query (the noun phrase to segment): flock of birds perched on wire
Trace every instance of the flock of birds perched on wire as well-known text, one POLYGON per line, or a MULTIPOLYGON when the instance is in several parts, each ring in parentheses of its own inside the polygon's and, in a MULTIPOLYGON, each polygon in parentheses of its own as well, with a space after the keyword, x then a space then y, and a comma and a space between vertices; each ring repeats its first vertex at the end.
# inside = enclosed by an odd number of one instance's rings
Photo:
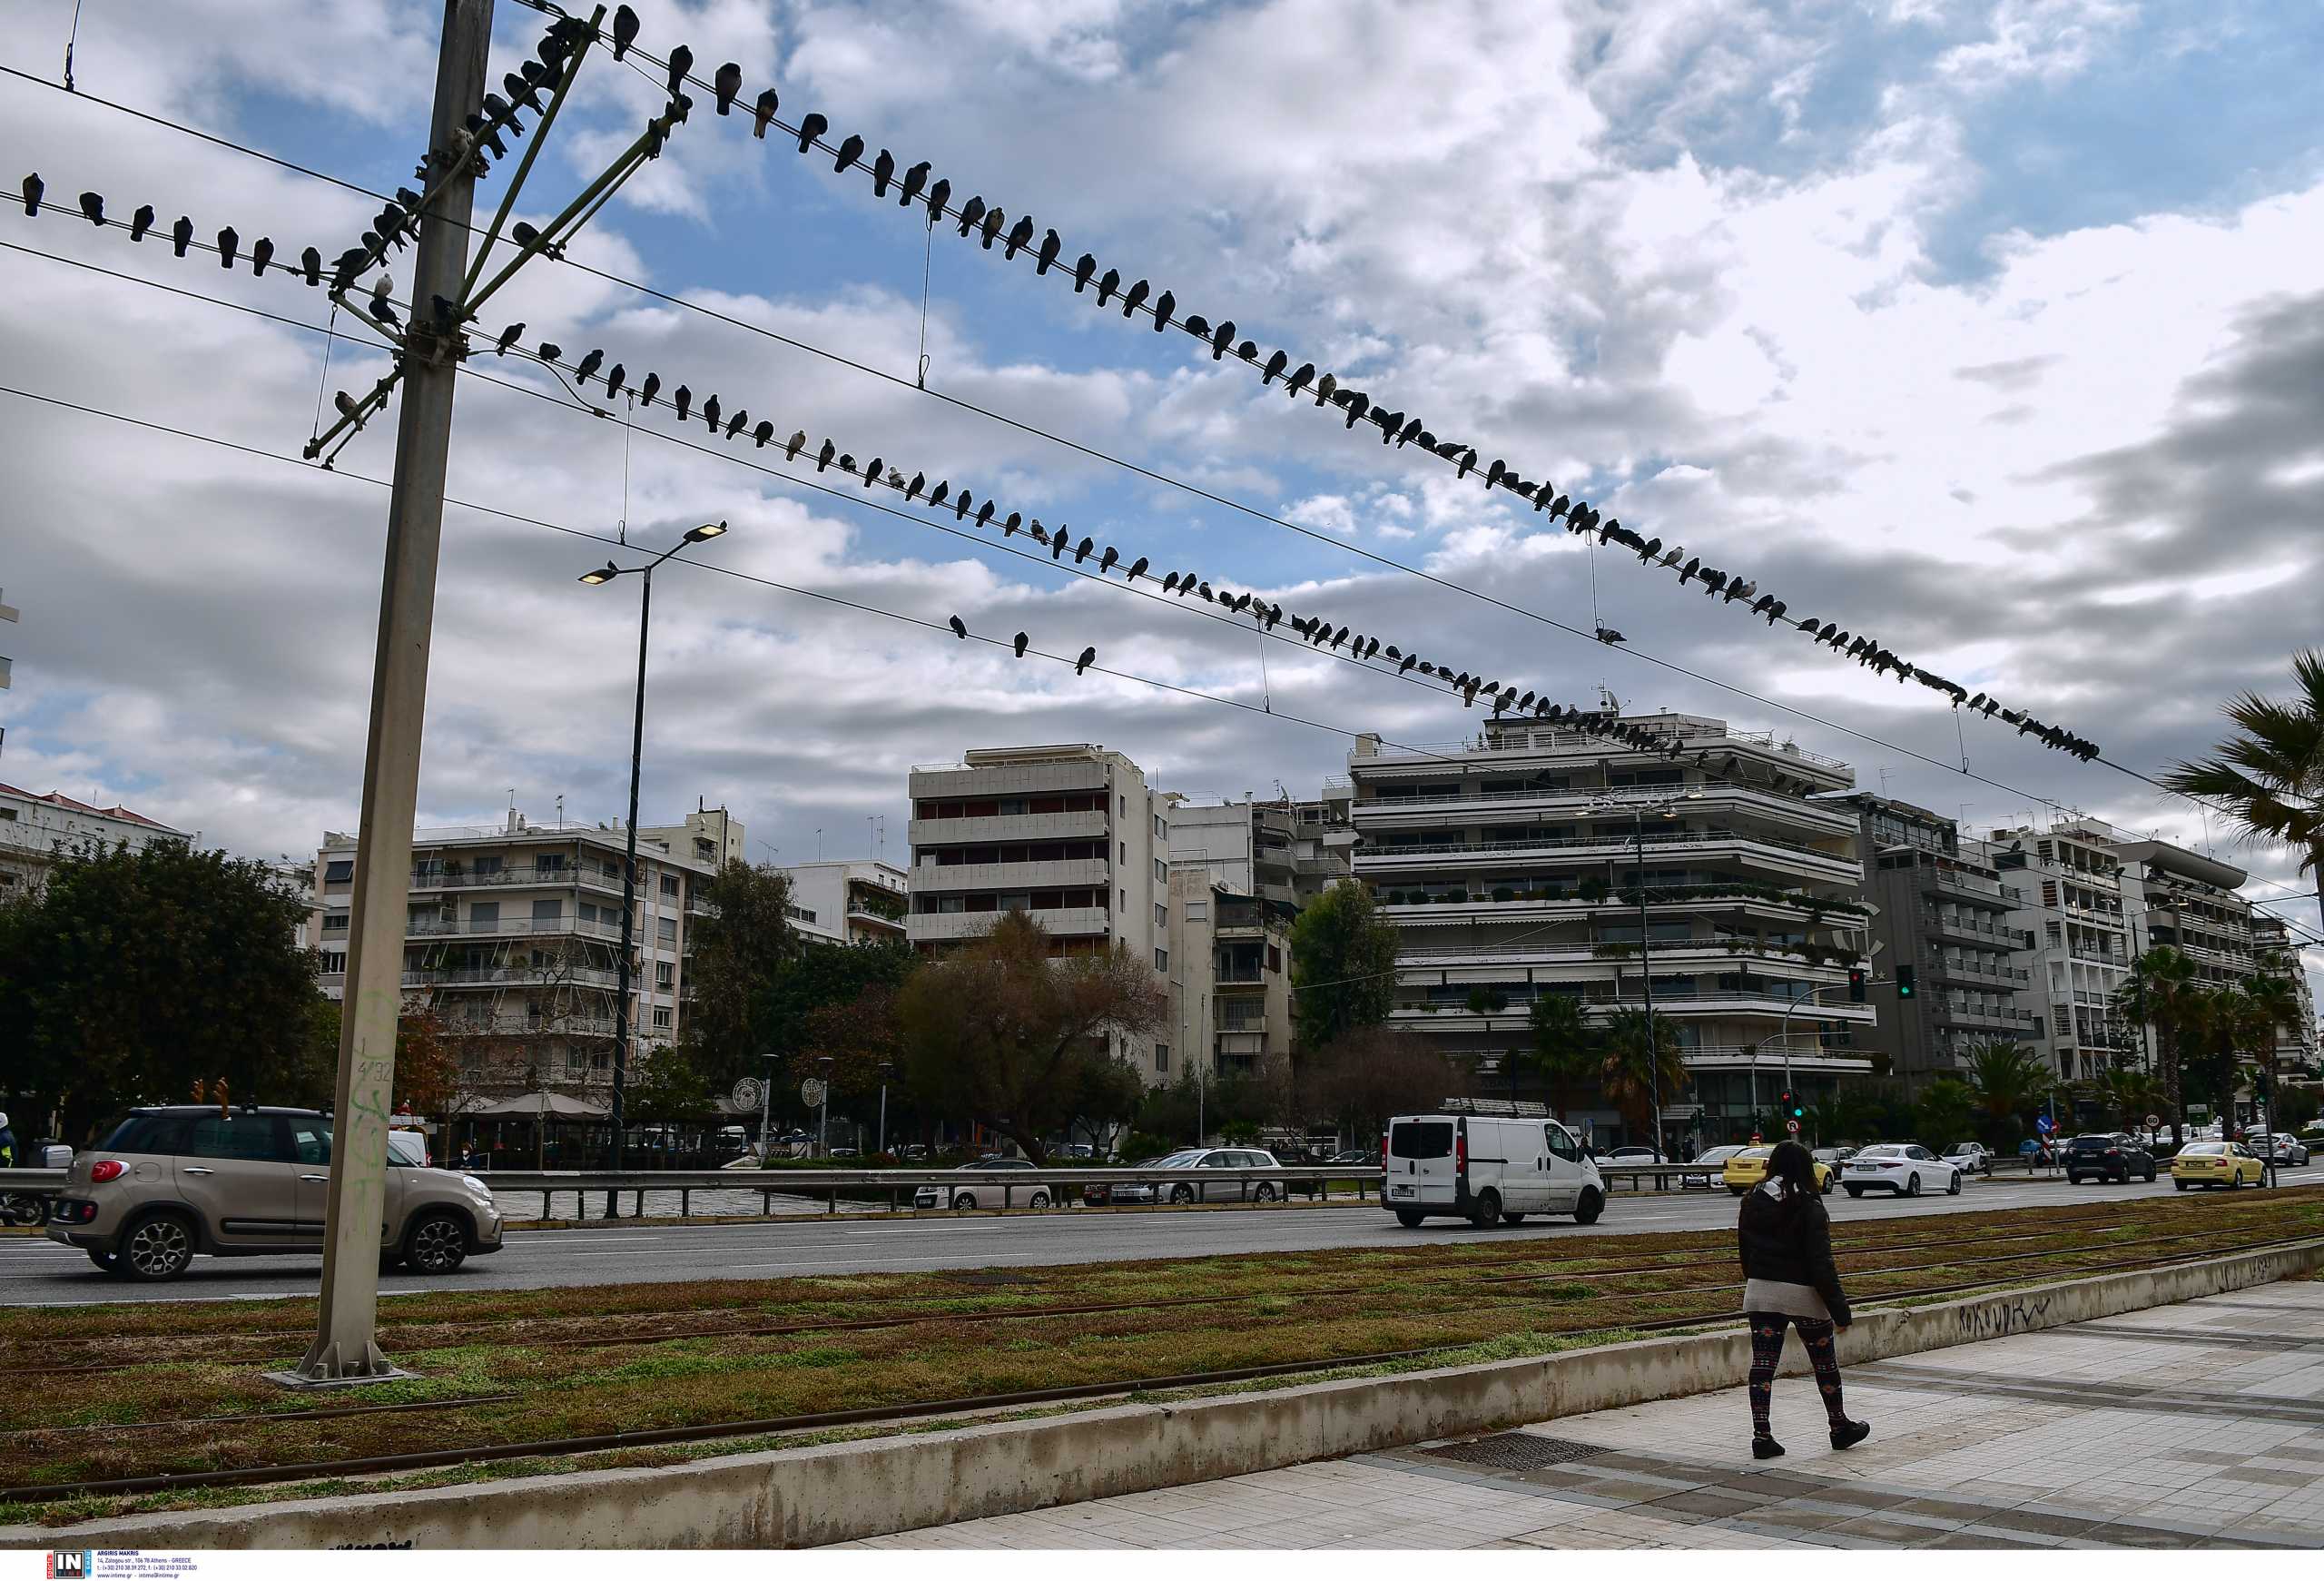
MULTIPOLYGON (((1294 400, 1312 388, 1316 407, 1338 406, 1349 429, 1368 420, 1399 448, 1413 442, 1454 464, 1461 478, 1478 470, 1488 489, 1505 489, 1600 544, 1621 543, 1646 565, 1673 571, 1681 586, 1699 583, 1707 596, 1795 627, 1878 674, 1919 683, 1985 716, 1994 716, 2085 762, 2099 753, 2096 744, 1910 663, 1875 638, 1845 631, 1835 622, 1789 617, 1787 602, 1740 574, 1724 571, 1658 538, 1646 538, 1545 482, 1529 481, 1498 458, 1482 468, 1474 448, 1436 439, 1417 418, 1387 410, 1308 362, 1287 373, 1288 353, 1279 349, 1262 361, 1254 341, 1237 341, 1232 320, 1212 324, 1198 313, 1177 320, 1175 296, 1167 289, 1151 298, 1145 279, 1122 288, 1119 273, 1084 253, 1070 266, 1077 294, 1095 284, 1097 304, 1104 307, 1118 294, 1126 318, 1150 311, 1157 331, 1176 325, 1209 344, 1214 361, 1231 354, 1259 370, 1263 386, 1280 379, 1294 400)), ((538 0, 527 0, 556 15, 530 59, 503 79, 508 96, 489 94, 448 147, 432 150, 415 173, 431 188, 425 195, 400 187, 355 247, 342 251, 327 269, 318 248, 303 247, 296 262, 279 261, 272 239, 260 236, 247 252, 254 274, 285 272, 340 296, 393 250, 409 245, 436 184, 467 162, 479 173, 508 151, 501 136, 522 135, 517 109, 544 110, 542 94, 560 88, 583 45, 596 36, 589 25, 538 0)), ((1317 616, 1293 616, 1288 623, 1310 646, 1365 662, 1384 657, 1401 676, 1414 672, 1447 686, 1469 707, 1482 692, 1498 716, 1512 711, 1620 735, 1626 730, 1598 712, 1551 705, 1545 695, 1433 661, 1317 616)), ((1063 245, 1054 228, 1034 240, 1034 222, 1025 215, 1009 224, 1000 207, 974 195, 952 211, 950 184, 922 161, 898 173, 895 157, 882 148, 869 164, 876 196, 895 186, 902 207, 924 201, 931 222, 957 217, 960 236, 978 235, 988 251, 1003 238, 1004 259, 1027 252, 1041 274, 1057 263, 1063 245)), ((827 439, 813 454, 818 473, 835 464, 870 487, 881 482, 964 521, 973 509, 980 529, 993 525, 998 505, 916 472, 909 480, 877 456, 861 466, 827 439)), ((1227 593, 1189 571, 1169 571, 1160 579, 1164 593, 1198 596, 1236 614, 1249 614, 1265 634, 1285 620, 1285 610, 1251 592, 1227 593)), ((570 368, 577 386, 600 377, 608 403, 626 394, 651 409, 664 386, 655 371, 630 387, 625 363, 605 366, 606 351, 592 349, 570 368)), ((757 448, 773 443, 775 426, 710 394, 697 410, 710 430, 734 440, 748 427, 757 448)), ((691 106, 682 88, 692 80, 693 52, 681 44, 665 63, 671 109, 649 127, 647 156, 691 106)), ((1087 535, 1076 543, 1063 525, 1050 530, 1012 510, 1000 522, 1004 539, 1023 529, 1058 561, 1070 551, 1079 566, 1098 548, 1087 535)), ((231 270, 241 254, 238 231, 222 226, 209 243, 196 243, 193 221, 182 214, 168 230, 174 257, 199 244, 231 270)), ((80 213, 96 226, 118 225, 141 242, 158 222, 154 207, 143 204, 127 223, 107 217, 103 195, 85 191, 78 198, 80 213)), ((731 114, 743 87, 742 68, 731 62, 716 69, 711 85, 718 114, 731 114)), ((621 61, 634 49, 640 25, 634 10, 622 5, 610 27, 613 57, 621 61)), ((401 324, 384 274, 373 286, 366 307, 376 324, 392 331, 401 324)), ((820 146, 828 119, 812 112, 793 129, 802 154, 820 146)), ((776 124, 779 96, 769 87, 750 109, 756 137, 776 124)), ((430 303, 435 328, 448 334, 472 314, 438 296, 430 303)), ((861 166, 866 142, 851 134, 835 150, 836 172, 861 166)), ((22 182, 25 213, 36 217, 44 209, 44 183, 34 173, 22 182)), ((360 402, 339 391, 337 410, 358 423, 391 380, 360 402)), ((691 389, 682 383, 670 391, 669 403, 682 423, 696 411, 691 389)), ((506 326, 492 343, 497 355, 517 350, 526 324, 506 326)), ((546 341, 527 355, 562 368, 563 348, 546 341)), ((519 222, 509 233, 521 248, 541 243, 540 232, 519 222)), ((785 462, 796 461, 809 442, 803 429, 784 443, 785 462)), ((1151 560, 1140 555, 1124 568, 1131 584, 1150 573, 1151 560)), ((1110 544, 1099 554, 1098 573, 1109 573, 1124 557, 1110 544)), ((1620 633, 1600 627, 1600 641, 1621 642, 1620 633)), ((1093 647, 1082 653, 1077 675, 1095 660, 1093 647)), ((1028 643, 1020 632, 1014 645, 1020 657, 1028 643)))

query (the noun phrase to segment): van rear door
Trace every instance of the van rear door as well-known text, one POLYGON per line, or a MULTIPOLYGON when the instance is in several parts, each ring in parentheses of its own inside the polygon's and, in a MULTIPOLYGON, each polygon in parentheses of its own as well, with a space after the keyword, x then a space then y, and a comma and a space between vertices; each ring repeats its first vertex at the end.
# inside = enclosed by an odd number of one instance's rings
POLYGON ((1448 1116, 1394 1119, 1390 1123, 1386 1179, 1389 1201, 1451 1205, 1455 1199, 1455 1119, 1448 1116))

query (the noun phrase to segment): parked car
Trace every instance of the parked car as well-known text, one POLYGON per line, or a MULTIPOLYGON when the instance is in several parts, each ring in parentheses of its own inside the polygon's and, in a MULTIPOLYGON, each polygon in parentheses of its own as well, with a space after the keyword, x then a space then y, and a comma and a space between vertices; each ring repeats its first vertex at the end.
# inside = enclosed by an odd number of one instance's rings
MULTIPOLYGON (((1025 1192, 980 1181, 955 1186, 922 1185, 915 1189, 913 1205, 917 1209, 933 1209, 941 1206, 956 1210, 974 1210, 980 1204, 1002 1206, 1006 1196, 1007 1205, 1042 1209, 1051 1206, 1051 1192, 1046 1185, 1037 1184, 1025 1192)), ((990 1155, 957 1167, 961 1171, 1034 1171, 1034 1165, 1028 1160, 990 1155)))
POLYGON ((1497 1221, 1515 1225, 1531 1213, 1571 1213, 1581 1224, 1595 1223, 1604 1209, 1603 1179, 1575 1137, 1557 1122, 1434 1114, 1394 1117, 1388 1122, 1387 1171, 1381 1204, 1408 1229, 1419 1226, 1427 1217, 1459 1216, 1482 1228, 1497 1221))
POLYGON ((1355 1147, 1344 1149, 1331 1154, 1322 1161, 1328 1166, 1375 1167, 1381 1162, 1379 1150, 1373 1147, 1355 1147))
MULTIPOLYGON (((1082 1186, 1082 1201, 1088 1206, 1150 1204, 1159 1200, 1162 1189, 1153 1182, 1088 1182, 1082 1186)), ((1149 1169, 1160 1166, 1166 1154, 1137 1160, 1125 1168, 1149 1169)))
POLYGON ((1837 1171, 1846 1161, 1855 1155, 1858 1150, 1853 1146, 1821 1147, 1811 1150, 1811 1156, 1817 1161, 1830 1164, 1837 1171))
POLYGON ((2063 1151, 2063 1165, 2069 1184, 2078 1184, 2084 1178, 2125 1182, 2135 1173, 2150 1183, 2157 1178, 2158 1165, 2153 1154, 2134 1138, 2124 1132, 2080 1133, 2068 1141, 2063 1151))
POLYGON ((2267 1159, 2280 1166, 2304 1166, 2310 1161, 2309 1148, 2298 1138, 2287 1133, 2256 1132, 2246 1139, 2246 1145, 2255 1155, 2267 1159))
MULTIPOLYGON (((1738 1150, 1723 1162, 1722 1182, 1732 1195, 1739 1197, 1767 1180, 1768 1161, 1773 1151, 1772 1146, 1755 1146, 1738 1150)), ((1837 1177, 1836 1166, 1821 1160, 1814 1160, 1813 1166, 1818 1194, 1828 1195, 1837 1177)))
MULTIPOLYGON (((1157 1188, 1156 1196, 1147 1200, 1184 1205, 1203 1201, 1237 1201, 1273 1202, 1287 1197, 1291 1182, 1281 1180, 1246 1181, 1196 1173, 1193 1178, 1166 1182, 1157 1188)), ((1167 1155, 1145 1167, 1195 1171, 1280 1171, 1283 1167, 1271 1152, 1248 1148, 1195 1148, 1167 1155)))
MULTIPOLYGON (((199 1105, 134 1109, 115 1124, 102 1145, 77 1155, 56 1201, 48 1238, 82 1250, 103 1271, 153 1282, 180 1279, 196 1255, 235 1256, 321 1252, 333 1141, 331 1118, 311 1110, 199 1105)), ((382 1209, 381 1267, 408 1263, 423 1274, 449 1274, 470 1256, 497 1251, 502 1244, 502 1217, 487 1184, 474 1176, 424 1166, 424 1141, 406 1132, 390 1132, 382 1209)))
POLYGON ((1604 1162, 1610 1164, 1657 1164, 1670 1161, 1655 1149, 1642 1145, 1625 1145, 1612 1150, 1601 1155, 1604 1162))
POLYGON ((1696 1164, 1705 1166, 1700 1171, 1684 1174, 1679 1178, 1681 1190, 1699 1187, 1708 1190, 1721 1174, 1726 1162, 1745 1150, 1741 1144, 1716 1146, 1706 1150, 1691 1161, 1696 1164))
POLYGON ((1898 1196, 1918 1196, 1925 1190, 1943 1190, 1949 1194, 1960 1193, 1963 1177, 1960 1168, 1916 1143, 1881 1143, 1865 1147, 1845 1163, 1840 1183, 1851 1198, 1860 1198, 1866 1189, 1885 1189, 1898 1196))
POLYGON ((2264 1184, 2265 1168, 2263 1161, 2240 1143, 2220 1141, 2194 1141, 2183 1145, 2171 1161, 2171 1172, 2175 1191, 2184 1191, 2197 1185, 2237 1189, 2245 1184, 2264 1184))
POLYGON ((1945 1160, 1957 1167, 1965 1174, 1978 1174, 1992 1175, 1994 1167, 1994 1154, 1982 1144, 1973 1141, 1958 1142, 1945 1153, 1945 1160))

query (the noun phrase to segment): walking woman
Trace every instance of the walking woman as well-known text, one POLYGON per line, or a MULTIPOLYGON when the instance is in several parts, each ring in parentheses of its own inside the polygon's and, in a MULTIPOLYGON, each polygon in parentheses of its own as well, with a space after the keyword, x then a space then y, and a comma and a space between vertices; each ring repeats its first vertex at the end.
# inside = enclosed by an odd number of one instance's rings
POLYGON ((1748 1380, 1755 1458, 1768 1459, 1786 1453, 1771 1433, 1769 1417, 1772 1384, 1788 1326, 1796 1326, 1807 1349, 1827 1411, 1832 1447, 1845 1450, 1869 1437, 1870 1426, 1845 1416, 1835 1334, 1849 1326, 1852 1316, 1839 1280, 1830 1247, 1829 1220, 1817 1191, 1812 1156, 1798 1141, 1785 1141, 1771 1150, 1766 1182, 1745 1196, 1738 1221, 1738 1240, 1746 1285, 1744 1309, 1750 1329, 1753 1357, 1748 1380))

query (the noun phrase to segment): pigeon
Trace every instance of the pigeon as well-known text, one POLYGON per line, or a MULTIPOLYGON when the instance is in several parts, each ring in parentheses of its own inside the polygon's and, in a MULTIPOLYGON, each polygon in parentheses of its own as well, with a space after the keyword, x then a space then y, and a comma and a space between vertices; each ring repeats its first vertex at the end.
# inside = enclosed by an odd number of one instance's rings
MULTIPOLYGON (((720 401, 714 393, 706 398, 702 408, 702 413, 711 431, 715 434, 718 429, 720 401)), ((682 420, 684 414, 682 409, 680 415, 682 420)))
POLYGON ((1089 283, 1096 269, 1096 261, 1093 254, 1084 253, 1077 260, 1074 270, 1075 292, 1079 295, 1089 283))
POLYGON ((989 527, 995 511, 995 503, 988 498, 978 509, 977 525, 980 529, 989 527))
POLYGON ((1487 489, 1498 488, 1510 473, 1505 462, 1496 458, 1490 465, 1486 484, 1487 489))
POLYGON ((1056 260, 1061 249, 1061 240, 1054 229, 1049 229, 1045 232, 1036 254, 1036 274, 1045 274, 1056 260))
POLYGON ((251 248, 251 260, 255 275, 262 276, 271 262, 276 247, 270 238, 261 237, 251 248))
POLYGON ((724 429, 724 438, 731 441, 749 420, 746 409, 738 407, 729 419, 724 429))
MULTIPOLYGON (((303 250, 300 256, 300 270, 310 288, 319 286, 320 282, 321 257, 318 250, 310 246, 303 250)), ((150 215, 151 210, 141 210, 142 214, 150 215)))
POLYGON ((1472 448, 1462 450, 1455 479, 1464 479, 1474 467, 1478 459, 1477 452, 1472 448))
POLYGON ((843 173, 858 162, 866 145, 863 139, 859 135, 851 133, 841 144, 836 155, 834 166, 835 173, 843 173))
POLYGON ((971 196, 960 211, 959 236, 965 240, 982 219, 986 206, 980 196, 971 196))
POLYGON ((955 499, 955 522, 964 519, 972 501, 970 490, 963 488, 955 499))
POLYGON ((820 473, 827 469, 837 452, 835 445, 831 440, 825 440, 818 455, 816 470, 820 473))
POLYGON ((868 489, 883 478, 882 459, 875 456, 862 469, 864 487, 868 489))
POLYGON ((609 401, 621 394, 625 385, 625 366, 617 362, 606 375, 606 395, 609 401))
MULTIPOLYGON (((155 210, 150 203, 140 207, 133 215, 130 230, 130 234, 132 242, 141 242, 153 225, 156 217, 155 210)), ((318 270, 320 266, 320 253, 315 253, 318 270)), ((309 248, 310 254, 315 251, 309 248)))
POLYGON ((1344 404, 1346 412, 1345 426, 1351 432, 1356 422, 1362 419, 1369 409, 1369 399, 1361 392, 1342 391, 1344 404))
POLYGON ((576 384, 586 385, 602 363, 606 354, 602 349, 592 349, 584 355, 576 366, 575 373, 576 384))
POLYGON ((673 100, 680 97, 682 85, 690 71, 694 59, 691 48, 682 44, 673 50, 668 59, 667 91, 673 100))
POLYGON ((1610 645, 1623 643, 1626 639, 1618 629, 1603 627, 1596 627, 1596 637, 1600 642, 1610 645))
POLYGON ((875 158, 872 168, 874 197, 884 197, 888 186, 893 178, 896 166, 894 158, 891 152, 883 147, 875 158))
POLYGON ((1101 573, 1109 571, 1118 559, 1118 552, 1114 547, 1109 545, 1104 549, 1099 561, 1099 569, 1101 573))
POLYGON ((906 488, 905 499, 908 504, 915 501, 925 487, 925 478, 923 473, 916 472, 906 488))
POLYGON ((1118 288, 1120 278, 1118 271, 1108 268, 1098 282, 1097 306, 1106 306, 1109 298, 1118 288))
POLYGON ((990 251, 1000 235, 1001 227, 1005 221, 1005 212, 997 204, 987 209, 980 229, 980 243, 983 250, 990 251))
POLYGON ((238 234, 231 226, 221 228, 217 235, 216 245, 222 268, 231 268, 234 261, 239 242, 238 234))
POLYGON ((649 408, 661 386, 661 381, 657 373, 650 371, 638 388, 638 394, 641 406, 649 408))
POLYGON ((951 187, 948 179, 939 179, 929 189, 926 196, 931 216, 930 222, 932 226, 935 220, 943 216, 948 208, 951 187))
POLYGON ((827 118, 816 112, 810 112, 800 124, 798 151, 803 155, 809 152, 814 142, 830 127, 827 118))
POLYGON ((1155 327, 1157 333, 1170 326, 1175 317, 1176 300, 1173 293, 1166 289, 1155 301, 1155 327))
POLYGON ((1314 364, 1310 362, 1302 364, 1286 381, 1286 393, 1295 400, 1304 387, 1315 377, 1316 371, 1314 364))
POLYGON ((1133 284, 1121 297, 1124 304, 1123 315, 1126 319, 1135 316, 1149 293, 1150 288, 1147 282, 1142 279, 1133 284))
POLYGON ((1699 558, 1690 558, 1680 571, 1679 578, 1682 586, 1696 577, 1700 567, 1699 558))
POLYGON ((617 6, 612 29, 613 44, 613 59, 616 62, 621 61, 637 36, 640 27, 640 21, 636 13, 626 4, 617 6))
POLYGON ((692 393, 689 387, 682 384, 675 391, 673 400, 677 417, 682 423, 688 418, 692 401, 692 393))
POLYGON ((720 116, 729 115, 735 97, 741 88, 743 74, 739 64, 729 62, 721 65, 714 75, 714 108, 720 116))
POLYGON ((1182 321, 1182 326, 1188 334, 1198 340, 1206 340, 1211 330, 1208 321, 1202 314, 1188 314, 1182 321))
POLYGON ((763 91, 755 102, 753 114, 754 138, 763 140, 768 127, 779 107, 779 95, 773 88, 763 91))
POLYGON ((1060 561, 1068 540, 1068 535, 1061 526, 1051 537, 1050 548, 1053 561, 1060 561))
POLYGON ((495 354, 505 356, 509 348, 521 335, 527 326, 524 321, 517 321, 506 327, 497 339, 495 345, 495 354))
POLYGON ((1092 646, 1086 647, 1077 660, 1075 670, 1077 676, 1082 674, 1097 658, 1097 649, 1092 646))
POLYGON ((1133 583, 1141 576, 1146 573, 1149 566, 1149 559, 1142 555, 1129 567, 1126 574, 1127 580, 1133 583))
POLYGON ((368 305, 371 316, 379 322, 392 326, 400 322, 386 294, 389 282, 384 276, 374 287, 374 292, 368 305))
POLYGON ((1164 592, 1176 592, 1178 579, 1176 572, 1166 574, 1163 583, 1164 592))
POLYGON ((29 217, 37 217, 45 183, 35 173, 26 174, 22 184, 22 190, 25 213, 29 217))
POLYGON ((1211 338, 1212 358, 1214 361, 1222 361, 1225 352, 1233 339, 1236 325, 1230 321, 1225 321, 1216 326, 1211 338))
POLYGON ((1282 373, 1287 362, 1287 353, 1278 349, 1269 358, 1263 370, 1262 386, 1270 385, 1274 379, 1282 373))
POLYGON ((1008 233, 1004 255, 1004 261, 1013 261, 1016 252, 1030 243, 1034 228, 1030 217, 1020 217, 1008 233))
POLYGON ((905 173, 900 188, 900 206, 910 207, 923 191, 931 169, 931 163, 924 161, 912 166, 905 173))
POLYGON ((787 462, 795 460, 808 440, 804 430, 795 431, 786 443, 784 459, 787 462))
POLYGON ((1325 372, 1316 380, 1315 405, 1321 410, 1337 391, 1337 380, 1334 375, 1325 372))
MULTIPOLYGON (((545 102, 540 94, 537 78, 528 78, 515 72, 504 74, 503 85, 513 104, 531 109, 537 114, 545 113, 545 102)), ((528 60, 527 66, 536 64, 528 60)))
POLYGON ((762 420, 753 430, 754 448, 764 449, 773 437, 773 426, 771 421, 762 420))
POLYGON ((1419 662, 1415 655, 1405 655, 1402 661, 1397 673, 1402 675, 1413 669, 1419 662))
POLYGON ((80 212, 97 227, 101 228, 105 224, 103 195, 94 192, 84 192, 79 198, 80 212))
POLYGON ((1095 548, 1094 538, 1085 536, 1076 548, 1076 565, 1084 563, 1095 548))
POLYGON ((949 618, 949 624, 955 637, 964 641, 968 636, 968 631, 963 621, 955 614, 949 618))
POLYGON ((1013 638, 1013 647, 1015 657, 1020 658, 1024 656, 1029 645, 1029 635, 1021 630, 1013 638))

